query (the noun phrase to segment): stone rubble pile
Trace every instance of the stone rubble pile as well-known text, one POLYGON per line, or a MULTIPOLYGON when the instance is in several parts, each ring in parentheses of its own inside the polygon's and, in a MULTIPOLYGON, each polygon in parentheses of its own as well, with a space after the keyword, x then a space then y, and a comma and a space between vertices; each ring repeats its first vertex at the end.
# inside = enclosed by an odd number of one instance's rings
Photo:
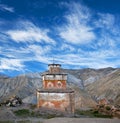
POLYGON ((0 105, 4 105, 9 107, 13 107, 20 106, 22 103, 22 99, 16 96, 12 96, 11 98, 0 104, 0 105))

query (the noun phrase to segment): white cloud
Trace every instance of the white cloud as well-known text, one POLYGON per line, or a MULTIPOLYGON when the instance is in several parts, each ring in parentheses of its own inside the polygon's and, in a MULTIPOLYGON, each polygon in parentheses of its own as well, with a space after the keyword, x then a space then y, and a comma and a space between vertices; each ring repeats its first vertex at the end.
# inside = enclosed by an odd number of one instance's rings
POLYGON ((87 22, 89 21, 90 17, 90 15, 88 9, 80 5, 78 5, 75 3, 73 3, 72 9, 69 14, 65 16, 66 21, 67 19, 67 24, 64 24, 62 27, 58 28, 60 37, 64 39, 65 41, 75 44, 85 44, 90 42, 95 39, 95 33, 93 32, 93 28, 89 26, 88 26, 87 22))
POLYGON ((41 29, 33 24, 34 23, 27 21, 22 22, 24 21, 20 22, 18 22, 17 25, 17 29, 13 30, 10 30, 5 33, 8 34, 11 38, 12 39, 17 42, 19 43, 20 42, 27 42, 31 43, 36 42, 44 42, 48 43, 55 44, 55 41, 51 38, 48 36, 49 30, 47 29, 48 30, 44 29, 41 29))
POLYGON ((22 60, 17 59, 13 59, 3 58, 2 57, 0 67, 0 71, 3 70, 14 70, 19 71, 24 69, 24 67, 25 67, 21 61, 22 60))
POLYGON ((37 45, 33 44, 35 45, 29 45, 27 49, 28 50, 32 52, 34 52, 34 54, 43 55, 50 51, 50 46, 46 45, 48 46, 43 46, 37 45))
POLYGON ((4 4, 0 4, 0 10, 4 11, 13 12, 14 12, 14 8, 12 7, 10 7, 4 4))
POLYGON ((67 52, 71 52, 75 51, 75 47, 72 46, 68 44, 64 43, 61 45, 61 50, 67 52))
MULTIPOLYGON (((112 28, 115 23, 115 19, 114 15, 107 13, 108 14, 98 13, 99 18, 95 23, 96 26, 99 27, 106 29, 108 29, 112 28)), ((111 29, 111 31, 112 31, 112 30, 111 29)))
POLYGON ((89 68, 97 68, 95 69, 100 68, 111 67, 115 67, 120 66, 120 64, 117 60, 116 64, 111 61, 108 61, 106 58, 106 56, 100 56, 100 57, 96 55, 100 55, 98 54, 91 54, 93 55, 86 54, 82 55, 76 54, 63 54, 65 55, 55 56, 55 60, 62 64, 63 65, 67 66, 67 68, 71 68, 72 65, 72 68, 76 68, 79 69, 84 67, 89 68))
POLYGON ((28 61, 32 60, 35 61, 45 63, 49 63, 49 57, 48 53, 49 55, 51 51, 51 47, 50 46, 46 46, 34 45, 30 45, 24 50, 31 52, 29 53, 33 54, 31 59, 31 56, 28 56, 28 61))
POLYGON ((89 8, 88 8, 84 5, 80 4, 82 3, 70 2, 71 3, 62 2, 62 4, 60 5, 67 7, 67 9, 70 11, 66 13, 68 14, 65 15, 70 16, 73 14, 76 14, 77 17, 81 19, 77 22, 81 21, 82 23, 86 23, 90 20, 91 16, 91 13, 89 12, 91 12, 89 8), (87 21, 84 21, 85 20, 87 21))
POLYGON ((51 52, 51 47, 48 45, 43 46, 32 44, 34 45, 27 45, 24 47, 20 46, 22 47, 13 47, 15 46, 9 47, 9 46, 2 48, 4 47, 0 47, 1 54, 5 57, 17 59, 19 59, 23 62, 28 61, 37 61, 37 58, 41 56, 45 57, 45 56, 51 52))
POLYGON ((92 47, 96 49, 97 52, 99 50, 104 52, 104 51, 108 50, 108 52, 110 52, 114 50, 116 55, 118 51, 119 46, 118 48, 119 43, 120 44, 118 39, 120 39, 120 33, 119 35, 120 29, 118 24, 118 20, 115 15, 107 13, 108 14, 102 13, 98 13, 98 18, 96 20, 95 19, 93 23, 95 24, 94 27, 96 29, 97 39, 95 43, 91 45, 93 46, 92 47))
POLYGON ((60 34, 61 38, 65 39, 65 41, 75 44, 85 44, 89 42, 90 42, 95 39, 95 35, 94 34, 91 30, 91 28, 83 26, 84 25, 79 25, 75 27, 74 25, 73 28, 70 24, 69 26, 63 27, 65 28, 61 30, 60 34))
POLYGON ((1 42, 6 43, 9 39, 9 37, 5 34, 0 32, 0 42, 3 43, 1 42))
POLYGON ((29 45, 27 47, 13 48, 8 48, 6 53, 2 51, 5 49, 1 48, 0 49, 2 52, 2 54, 6 56, 6 57, 12 55, 12 58, 6 58, 8 59, 2 58, 2 59, 1 69, 6 70, 4 69, 13 70, 25 70, 25 68, 29 69, 24 64, 28 62, 29 63, 30 61, 39 62, 46 64, 52 63, 53 57, 56 62, 62 64, 63 66, 67 66, 67 68, 71 68, 72 65, 72 68, 81 68, 85 67, 92 68, 98 68, 111 67, 115 67, 120 66, 120 63, 117 58, 117 60, 113 62, 106 59, 116 58, 120 57, 119 52, 115 53, 117 52, 113 50, 107 50, 91 51, 85 52, 82 50, 80 51, 79 49, 79 53, 74 53, 75 51, 66 52, 62 52, 59 54, 56 53, 56 54, 53 53, 51 58, 52 47, 50 46, 29 45))
POLYGON ((51 51, 51 47, 48 45, 43 46, 32 44, 34 45, 28 45, 24 47, 13 47, 15 46, 10 47, 6 46, 8 47, 0 47, 0 54, 3 54, 1 55, 5 57, 3 58, 1 58, 0 69, 0 71, 7 70, 11 70, 24 71, 26 69, 30 69, 24 64, 32 61, 37 62, 46 63, 46 64, 50 63, 50 59, 49 54, 51 51))

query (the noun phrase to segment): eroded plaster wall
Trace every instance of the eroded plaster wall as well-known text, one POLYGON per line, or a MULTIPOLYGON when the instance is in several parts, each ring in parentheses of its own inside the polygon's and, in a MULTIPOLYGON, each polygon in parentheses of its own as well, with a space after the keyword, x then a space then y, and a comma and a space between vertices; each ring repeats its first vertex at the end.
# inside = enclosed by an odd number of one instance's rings
POLYGON ((66 89, 66 80, 44 80, 43 83, 43 88, 46 89, 66 89))
POLYGON ((37 92, 38 103, 37 106, 39 107, 43 107, 52 109, 56 109, 64 112, 70 113, 74 113, 74 93, 63 93, 65 92, 61 93, 57 93, 53 92, 55 93, 41 92, 37 92))

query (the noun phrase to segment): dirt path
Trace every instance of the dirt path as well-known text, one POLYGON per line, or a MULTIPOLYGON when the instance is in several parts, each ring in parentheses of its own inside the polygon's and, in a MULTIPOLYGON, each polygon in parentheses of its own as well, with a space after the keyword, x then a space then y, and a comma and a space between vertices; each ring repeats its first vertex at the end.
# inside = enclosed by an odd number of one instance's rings
POLYGON ((120 123, 120 119, 110 119, 96 118, 58 118, 48 119, 34 118, 22 118, 20 119, 8 119, 10 120, 5 119, 1 121, 0 122, 1 123, 7 123, 9 120, 9 123, 120 123))
POLYGON ((54 118, 52 119, 46 120, 42 123, 120 123, 120 119, 106 119, 100 118, 102 119, 98 118, 54 118))

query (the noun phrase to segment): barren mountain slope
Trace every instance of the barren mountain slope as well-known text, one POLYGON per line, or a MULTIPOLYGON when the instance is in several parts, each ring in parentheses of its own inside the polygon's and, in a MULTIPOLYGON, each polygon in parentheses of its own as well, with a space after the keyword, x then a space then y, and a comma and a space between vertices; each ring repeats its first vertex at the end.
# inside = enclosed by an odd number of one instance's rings
MULTIPOLYGON (((112 72, 116 71, 116 69, 108 67, 109 68, 97 69, 93 69, 89 68, 83 69, 74 70, 68 69, 64 69, 61 71, 68 73, 68 75, 71 74, 72 75, 81 81, 81 84, 83 87, 91 83, 95 82, 100 79, 104 77, 108 74, 112 73, 112 72)), ((76 83, 74 82, 72 81, 72 83, 76 83)))
POLYGON ((104 98, 104 97, 108 99, 112 100, 116 103, 119 103, 120 105, 120 69, 118 69, 108 74, 104 77, 98 80, 97 81, 86 86, 86 90, 93 96, 97 98, 104 98))
POLYGON ((22 76, 19 76, 12 78, 7 77, 7 78, 1 76, 0 79, 0 102, 2 102, 12 96, 16 95, 22 98, 22 99, 31 95, 32 94, 36 93, 36 89, 37 87, 41 87, 41 83, 42 84, 40 80, 42 79, 40 78, 32 78, 31 76, 31 78, 25 75, 20 75, 22 76))

